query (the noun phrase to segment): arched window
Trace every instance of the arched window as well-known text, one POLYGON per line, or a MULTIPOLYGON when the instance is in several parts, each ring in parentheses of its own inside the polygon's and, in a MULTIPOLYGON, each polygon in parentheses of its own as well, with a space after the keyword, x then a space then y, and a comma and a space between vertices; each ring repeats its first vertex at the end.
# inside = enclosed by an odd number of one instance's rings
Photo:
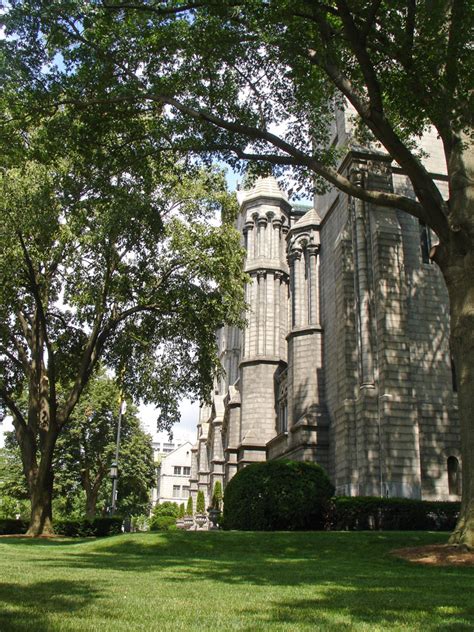
POLYGON ((447 458, 448 481, 448 490, 450 495, 460 495, 460 491, 461 486, 459 462, 455 456, 451 456, 447 458))

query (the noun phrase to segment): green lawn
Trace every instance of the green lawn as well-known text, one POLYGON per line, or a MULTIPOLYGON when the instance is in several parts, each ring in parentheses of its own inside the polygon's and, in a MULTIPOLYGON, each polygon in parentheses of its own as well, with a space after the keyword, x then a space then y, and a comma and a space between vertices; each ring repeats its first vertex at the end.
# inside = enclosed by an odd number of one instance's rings
POLYGON ((275 631, 321 630, 331 632, 348 630, 367 631, 387 630, 428 631, 474 630, 474 573, 472 568, 437 568, 416 566, 391 557, 389 552, 394 548, 445 541, 448 536, 428 533, 293 533, 179 532, 168 534, 145 534, 125 535, 99 540, 36 541, 16 539, 0 539, 0 631, 37 632, 98 631, 105 632, 226 630, 275 631))

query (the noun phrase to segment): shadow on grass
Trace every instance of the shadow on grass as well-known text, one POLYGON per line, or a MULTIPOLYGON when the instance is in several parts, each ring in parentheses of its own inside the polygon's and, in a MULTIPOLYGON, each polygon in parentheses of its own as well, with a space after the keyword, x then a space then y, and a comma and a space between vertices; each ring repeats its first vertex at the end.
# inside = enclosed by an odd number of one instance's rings
POLYGON ((52 628, 50 622, 50 615, 55 614, 78 612, 101 595, 91 584, 78 581, 63 581, 38 581, 21 585, 0 582, 0 632, 50 632, 52 628))
MULTIPOLYGON (((352 629, 358 623, 390 629, 400 626, 414 631, 474 630, 474 613, 472 599, 474 588, 474 575, 469 568, 433 568, 414 565, 390 556, 391 549, 443 541, 448 537, 435 534, 399 533, 231 533, 185 533, 132 535, 81 543, 74 549, 68 548, 61 556, 55 547, 54 559, 43 556, 47 549, 45 545, 36 561, 47 566, 101 570, 105 572, 139 573, 141 583, 147 581, 176 586, 176 590, 185 590, 186 584, 206 582, 221 594, 228 594, 227 587, 237 595, 249 594, 249 605, 243 604, 242 615, 266 625, 289 625, 297 629, 305 628, 333 632, 352 629), (254 596, 258 604, 254 612, 250 603, 254 596), (271 587, 281 589, 281 600, 275 591, 271 587), (287 586, 293 598, 288 598, 287 586)), ((59 594, 58 608, 62 607, 61 595, 68 598, 63 590, 59 594)), ((89 587, 84 599, 94 598, 89 587)), ((81 607, 80 593, 76 602, 81 607)), ((249 632, 260 627, 247 627, 249 632)))

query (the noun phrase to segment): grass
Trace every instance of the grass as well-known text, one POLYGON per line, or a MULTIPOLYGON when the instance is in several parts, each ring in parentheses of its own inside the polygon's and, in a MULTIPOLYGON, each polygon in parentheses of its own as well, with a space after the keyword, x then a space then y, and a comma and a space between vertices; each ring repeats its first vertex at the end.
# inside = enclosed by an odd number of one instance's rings
POLYGON ((472 568, 438 568, 417 566, 391 557, 391 549, 444 541, 447 536, 428 533, 296 533, 177 532, 168 534, 130 534, 99 540, 42 540, 0 539, 0 632, 30 632, 213 631, 316 631, 430 631, 474 630, 474 573, 472 568))

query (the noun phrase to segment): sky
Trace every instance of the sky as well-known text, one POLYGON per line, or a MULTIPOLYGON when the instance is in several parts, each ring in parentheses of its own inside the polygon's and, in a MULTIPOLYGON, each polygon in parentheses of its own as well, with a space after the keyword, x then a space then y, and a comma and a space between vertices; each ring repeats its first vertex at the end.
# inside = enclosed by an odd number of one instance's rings
MULTIPOLYGON (((196 429, 199 412, 199 405, 197 402, 193 403, 186 399, 181 401, 180 405, 181 421, 172 428, 173 439, 180 442, 189 441, 194 444, 196 440, 196 429)), ((159 434, 156 429, 157 412, 154 406, 150 405, 141 405, 139 409, 139 413, 142 424, 145 431, 152 435, 155 440, 168 441, 168 433, 160 432, 159 434)))

